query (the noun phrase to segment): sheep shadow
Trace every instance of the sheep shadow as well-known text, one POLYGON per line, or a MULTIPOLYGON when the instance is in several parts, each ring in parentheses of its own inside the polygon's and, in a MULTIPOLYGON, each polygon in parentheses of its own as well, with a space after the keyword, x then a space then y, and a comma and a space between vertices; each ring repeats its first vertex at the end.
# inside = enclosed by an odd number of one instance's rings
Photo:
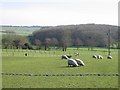
MULTIPOLYGON (((76 68, 78 67, 68 66, 62 66, 59 68, 76 68)), ((80 67, 82 66, 77 66, 80 67)))

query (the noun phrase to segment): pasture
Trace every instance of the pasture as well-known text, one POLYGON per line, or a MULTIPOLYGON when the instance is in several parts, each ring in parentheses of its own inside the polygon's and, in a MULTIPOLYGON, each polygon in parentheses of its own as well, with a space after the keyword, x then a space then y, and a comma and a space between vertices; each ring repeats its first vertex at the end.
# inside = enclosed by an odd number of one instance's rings
MULTIPOLYGON (((118 72, 118 50, 116 49, 112 49, 111 52, 111 56, 114 57, 110 60, 107 59, 107 49, 97 48, 93 51, 88 51, 87 48, 82 48, 78 50, 77 50, 74 48, 70 48, 66 51, 68 52, 63 52, 60 50, 43 51, 35 50, 16 50, 6 49, 8 50, 3 49, 2 54, 2 72, 9 73, 28 74, 117 74, 118 72), (77 52, 81 55, 77 56, 73 56, 72 59, 79 58, 84 61, 85 65, 86 66, 80 67, 68 67, 67 62, 67 60, 63 60, 61 59, 61 55, 66 54, 75 54, 73 53, 77 52), (104 57, 100 60, 92 58, 93 57, 91 56, 95 54, 97 55, 100 54, 104 57), (28 56, 23 55, 27 52, 28 56)), ((118 77, 116 76, 25 76, 3 75, 2 78, 2 84, 3 88, 118 88, 118 77)))

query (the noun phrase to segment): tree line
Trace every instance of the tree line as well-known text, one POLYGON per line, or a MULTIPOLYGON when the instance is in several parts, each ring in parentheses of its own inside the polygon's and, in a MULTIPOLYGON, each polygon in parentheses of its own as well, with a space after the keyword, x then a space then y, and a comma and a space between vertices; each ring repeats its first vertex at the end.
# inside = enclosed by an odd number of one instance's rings
POLYGON ((83 24, 81 25, 65 25, 46 28, 44 28, 38 31, 33 32, 33 35, 32 35, 30 40, 32 44, 40 46, 45 46, 45 50, 51 46, 55 46, 62 47, 63 51, 66 50, 67 47, 72 46, 79 48, 80 46, 84 46, 92 48, 95 47, 107 47, 108 45, 108 33, 109 29, 111 31, 110 35, 111 45, 116 45, 117 48, 118 44, 118 28, 117 26, 105 25, 88 24, 83 24))
POLYGON ((51 46, 52 47, 56 48, 61 47, 63 51, 66 51, 67 47, 74 47, 78 48, 82 46, 83 47, 87 47, 91 49, 94 47, 108 47, 108 30, 110 30, 110 43, 111 47, 115 47, 118 48, 118 27, 116 26, 108 25, 90 24, 82 24, 78 25, 69 25, 53 26, 55 27, 51 26, 46 28, 41 28, 40 30, 36 31, 33 32, 32 35, 26 36, 26 37, 24 36, 8 34, 4 35, 3 36, 2 40, 3 48, 8 48, 8 46, 14 47, 16 48, 20 48, 27 49, 25 48, 32 49, 40 49, 44 48, 45 50, 49 50, 51 46), (11 38, 12 37, 14 38, 11 38), (8 40, 9 39, 11 40, 8 40))

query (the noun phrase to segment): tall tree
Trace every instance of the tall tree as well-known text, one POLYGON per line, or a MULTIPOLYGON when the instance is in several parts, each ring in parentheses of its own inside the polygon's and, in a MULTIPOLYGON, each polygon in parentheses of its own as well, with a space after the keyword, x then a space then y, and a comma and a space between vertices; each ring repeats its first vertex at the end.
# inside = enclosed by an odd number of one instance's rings
POLYGON ((51 45, 51 39, 50 38, 46 38, 44 42, 45 49, 46 51, 48 47, 49 50, 49 46, 51 45))
POLYGON ((41 41, 39 39, 35 39, 34 43, 37 47, 37 49, 40 49, 41 45, 41 41))

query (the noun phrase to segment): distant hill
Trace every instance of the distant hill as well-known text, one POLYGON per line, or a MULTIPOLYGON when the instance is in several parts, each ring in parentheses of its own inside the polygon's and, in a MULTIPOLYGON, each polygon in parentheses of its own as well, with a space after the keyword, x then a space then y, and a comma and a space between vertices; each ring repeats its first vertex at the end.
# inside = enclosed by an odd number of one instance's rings
POLYGON ((64 51, 67 47, 71 46, 80 47, 82 46, 83 48, 84 46, 87 47, 108 47, 108 42, 109 30, 110 32, 110 46, 114 48, 119 48, 118 33, 118 26, 109 25, 99 24, 81 24, 79 25, 69 25, 51 26, 2 26, 2 30, 0 30, 0 38, 1 36, 3 37, 2 40, 4 41, 3 46, 7 44, 5 43, 8 43, 6 47, 12 43, 11 45, 15 46, 12 44, 16 42, 15 41, 19 42, 20 45, 25 43, 28 43, 39 48, 41 47, 45 47, 45 51, 50 46, 62 47, 64 51), (11 33, 15 33, 19 35, 17 36, 16 34, 14 38, 14 34, 10 34, 11 33), (3 34, 4 33, 5 35, 2 36, 1 33, 3 34), (11 38, 6 38, 7 36, 11 38), (25 36, 20 36, 20 35, 24 35, 25 36), (5 34, 7 33, 9 33, 9 34, 5 34), (12 38, 12 40, 10 39, 12 38), (23 42, 24 40, 24 43, 23 42))
POLYGON ((32 34, 32 32, 39 30, 41 29, 39 28, 44 28, 48 26, 11 26, 1 25, 0 27, 2 27, 2 31, 1 29, 0 32, 5 33, 11 33, 9 32, 13 33, 13 32, 17 34, 23 35, 27 35, 32 34))
POLYGON ((99 24, 81 24, 79 25, 65 25, 57 26, 46 28, 41 28, 39 31, 35 31, 32 36, 31 39, 32 42, 35 43, 34 41, 39 40, 43 45, 47 43, 47 44, 51 43, 53 45, 55 41, 58 42, 57 44, 63 47, 72 46, 89 46, 104 47, 108 46, 108 32, 110 29, 110 35, 111 45, 115 45, 116 44, 117 46, 118 40, 118 26, 109 25, 99 24))

